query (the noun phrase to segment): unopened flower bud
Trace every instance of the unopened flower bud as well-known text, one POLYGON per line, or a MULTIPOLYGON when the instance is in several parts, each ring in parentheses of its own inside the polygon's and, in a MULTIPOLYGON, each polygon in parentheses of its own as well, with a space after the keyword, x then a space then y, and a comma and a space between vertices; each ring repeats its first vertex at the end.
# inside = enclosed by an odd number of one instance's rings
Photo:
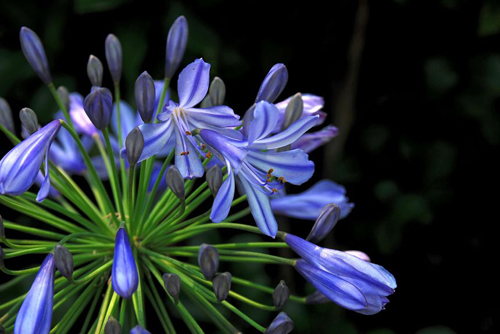
POLYGON ((54 250, 54 257, 56 266, 62 276, 70 280, 72 279, 74 266, 73 263, 73 257, 69 250, 65 247, 59 244, 57 244, 54 250))
POLYGON ((105 41, 105 53, 107 62, 111 75, 112 79, 114 83, 118 83, 120 81, 122 72, 122 49, 121 44, 118 38, 114 34, 109 34, 105 41))
POLYGON ((198 258, 198 263, 203 274, 206 280, 212 280, 216 273, 218 269, 219 263, 219 254, 216 248, 210 245, 206 244, 201 244, 199 251, 198 258))
POLYGON ((188 24, 186 18, 180 15, 172 25, 169 31, 167 39, 166 51, 165 74, 165 78, 172 78, 179 66, 184 54, 186 48, 188 37, 188 24))
POLYGON ((4 237, 5 237, 5 231, 4 227, 3 220, 2 216, 0 214, 0 239, 4 237))
POLYGON ((91 93, 85 98, 84 103, 84 109, 87 115, 91 121, 97 129, 101 130, 105 129, 108 125, 111 119, 112 113, 112 95, 110 91, 106 88, 98 87, 93 87, 91 93))
POLYGON ((35 32, 30 29, 26 27, 22 27, 20 31, 20 39, 22 51, 24 55, 35 72, 44 83, 48 85, 52 82, 51 74, 49 68, 47 59, 43 45, 41 41, 35 32))
POLYGON ((57 93, 62 103, 66 110, 67 111, 71 110, 70 109, 70 101, 69 92, 67 88, 63 86, 59 86, 57 90, 57 93))
POLYGON ((279 284, 276 287, 273 293, 273 303, 276 308, 280 309, 285 305, 288 300, 290 295, 290 291, 286 284, 284 280, 281 280, 279 284))
POLYGON ((120 325, 119 321, 112 316, 109 317, 104 329, 105 334, 121 334, 122 332, 121 323, 120 325))
POLYGON ((135 166, 137 163, 141 155, 144 148, 144 137, 142 133, 138 127, 136 127, 127 135, 125 143, 125 147, 127 151, 127 158, 130 166, 135 166))
POLYGON ((1 124, 8 130, 13 133, 15 130, 12 113, 11 109, 8 103, 5 99, 0 97, 0 124, 1 124))
POLYGON ((291 332, 294 328, 294 324, 293 322, 288 316, 285 312, 280 312, 277 317, 273 320, 269 327, 266 329, 265 334, 287 334, 291 332))
POLYGON ((90 55, 89 58, 87 65, 87 74, 92 86, 99 86, 99 88, 102 84, 103 72, 103 67, 102 63, 98 58, 93 55, 90 55))
POLYGON ((130 334, 150 334, 152 333, 148 331, 141 326, 139 325, 135 326, 130 332, 130 334))
POLYGON ((137 268, 127 232, 123 227, 120 227, 116 233, 113 263, 112 270, 112 286, 114 290, 120 297, 128 299, 135 293, 139 285, 139 277, 137 268))
POLYGON ((168 187, 174 194, 177 197, 182 201, 185 199, 185 195, 184 180, 179 170, 174 166, 170 166, 166 174, 166 182, 168 187))
POLYGON ((288 78, 288 74, 286 66, 283 64, 275 64, 271 69, 266 76, 259 89, 259 90, 255 103, 263 100, 273 103, 285 88, 288 78))
POLYGON ((144 123, 150 122, 153 116, 155 107, 155 86, 153 78, 145 71, 137 78, 134 88, 135 97, 137 108, 144 123))
POLYGON ((285 110, 283 123, 282 126, 282 130, 284 130, 288 128, 291 124, 298 120, 299 120, 302 115, 303 111, 303 105, 302 94, 298 93, 292 97, 289 102, 285 110))
POLYGON ((28 108, 24 108, 20 110, 19 116, 22 124, 28 133, 30 135, 38 131, 38 121, 37 117, 35 113, 32 109, 28 108))
POLYGON ((215 77, 212 82, 209 89, 209 94, 211 105, 214 106, 222 105, 224 102, 225 97, 226 93, 226 88, 224 82, 219 77, 215 77))
POLYGON ((314 305, 317 304, 322 304, 326 303, 331 302, 331 300, 323 294, 317 290, 307 296, 306 297, 306 304, 314 305))
POLYGON ((226 273, 219 274, 213 278, 212 282, 215 295, 217 299, 217 301, 221 302, 226 299, 228 295, 231 288, 231 283, 232 277, 230 273, 228 272, 224 272, 226 273))
POLYGON ((181 280, 179 276, 175 274, 167 273, 163 275, 163 279, 165 287, 168 293, 174 300, 176 304, 178 303, 181 286, 181 280))
POLYGON ((206 178, 207 184, 212 193, 214 197, 216 196, 223 182, 223 177, 222 172, 219 166, 219 165, 216 164, 208 170, 206 174, 206 178))
POLYGON ((312 243, 317 243, 324 239, 330 232, 334 227, 340 218, 341 214, 341 211, 339 206, 333 203, 329 203, 322 210, 311 230, 306 240, 312 243))

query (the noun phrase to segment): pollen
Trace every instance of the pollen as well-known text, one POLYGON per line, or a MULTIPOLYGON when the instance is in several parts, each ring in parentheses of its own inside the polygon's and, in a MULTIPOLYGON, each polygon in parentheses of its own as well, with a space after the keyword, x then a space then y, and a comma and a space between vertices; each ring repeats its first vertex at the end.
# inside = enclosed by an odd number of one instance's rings
POLYGON ((193 134, 189 131, 184 132, 187 134, 185 135, 191 135, 193 134))
POLYGON ((212 153, 210 151, 206 153, 205 157, 208 159, 212 157, 212 153))
POLYGON ((184 151, 179 154, 182 156, 184 156, 189 155, 189 151, 184 151))
POLYGON ((271 189, 273 193, 277 193, 279 191, 275 188, 273 188, 271 189))

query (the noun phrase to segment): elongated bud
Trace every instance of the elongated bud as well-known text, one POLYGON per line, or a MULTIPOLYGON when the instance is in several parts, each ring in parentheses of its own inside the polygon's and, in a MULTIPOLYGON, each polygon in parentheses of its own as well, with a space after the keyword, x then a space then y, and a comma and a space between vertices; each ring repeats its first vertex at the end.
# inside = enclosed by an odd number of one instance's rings
POLYGON ((224 272, 226 273, 219 274, 213 278, 212 282, 215 295, 217 299, 217 301, 221 302, 226 299, 228 295, 231 288, 231 283, 232 277, 230 273, 228 272, 224 272))
POLYGON ((341 215, 341 211, 339 206, 333 203, 329 203, 322 210, 311 230, 306 240, 313 243, 317 243, 324 239, 331 231, 339 220, 341 215))
POLYGON ((114 34, 109 34, 106 39, 105 44, 105 53, 107 62, 113 82, 116 83, 120 82, 122 71, 122 49, 121 44, 118 38, 114 34))
POLYGON ((12 113, 10 106, 8 103, 4 98, 0 97, 0 124, 1 124, 8 130, 14 134, 15 130, 12 113))
POLYGON ((215 165, 209 169, 206 174, 206 178, 207 184, 212 193, 213 197, 217 197, 216 196, 223 182, 223 177, 222 172, 219 166, 215 165))
POLYGON ((0 247, 0 268, 3 267, 4 267, 4 262, 5 254, 1 246, 0 247))
POLYGON ((44 83, 48 85, 52 82, 51 74, 49 68, 47 59, 43 45, 41 41, 35 32, 30 29, 26 27, 22 27, 20 31, 20 39, 22 51, 25 57, 35 72, 44 83))
POLYGON ((167 39, 166 52, 165 75, 166 78, 172 78, 179 66, 185 52, 186 47, 188 38, 188 24, 186 18, 180 15, 172 25, 169 31, 167 39))
POLYGON ((67 88, 63 86, 59 86, 57 90, 57 93, 60 99, 66 110, 67 111, 71 110, 70 109, 70 101, 69 92, 67 88))
POLYGON ((212 82, 210 86, 209 93, 209 95, 212 106, 216 106, 221 105, 225 102, 224 101, 226 93, 226 88, 224 82, 219 77, 215 77, 212 82))
POLYGON ((286 66, 283 64, 275 64, 271 69, 266 76, 259 89, 259 90, 255 103, 264 100, 273 103, 285 88, 288 78, 288 74, 286 66))
POLYGON ((28 133, 30 135, 38 131, 38 121, 37 117, 35 113, 32 109, 28 108, 22 108, 19 114, 20 120, 22 124, 28 133))
POLYGON ((168 170, 166 176, 166 182, 168 187, 174 194, 177 198, 178 197, 182 202, 185 198, 184 180, 179 170, 175 166, 171 166, 168 170))
POLYGON ((281 280, 279 284, 276 287, 273 293, 273 303, 276 308, 280 309, 285 305, 288 300, 290 295, 290 291, 286 284, 284 280, 281 280))
POLYGON ((299 120, 302 115, 303 111, 303 105, 302 94, 298 93, 292 97, 289 102, 285 110, 283 123, 282 126, 282 130, 284 130, 288 128, 291 124, 298 120, 299 120))
POLYGON ((130 334, 150 334, 152 333, 148 331, 141 326, 139 325, 135 326, 130 332, 130 334))
POLYGON ((127 299, 131 298, 137 289, 139 282, 138 271, 132 251, 128 235, 126 231, 123 227, 120 227, 116 235, 115 240, 114 256, 112 270, 112 286, 115 292, 120 296, 127 299))
POLYGON ((106 88, 98 87, 93 87, 91 93, 85 98, 84 103, 84 109, 87 115, 91 121, 97 129, 101 130, 105 129, 108 125, 111 119, 112 113, 112 95, 110 91, 106 88))
POLYGON ((174 300, 176 304, 178 303, 181 286, 181 280, 179 276, 175 274, 167 273, 163 275, 163 279, 165 287, 168 293, 174 300))
POLYGON ((2 216, 0 214, 0 239, 5 237, 5 232, 3 220, 2 216))
POLYGON ((150 122, 153 116, 154 111, 155 107, 155 86, 153 78, 145 71, 136 79, 134 90, 137 108, 144 123, 150 122))
POLYGON ((331 300, 323 294, 317 290, 307 296, 306 297, 306 304, 314 305, 317 304, 322 304, 326 303, 331 302, 331 300))
POLYGON ((99 88, 102 84, 103 72, 103 67, 102 62, 95 56, 90 54, 89 59, 87 65, 87 74, 92 86, 99 86, 99 88))
POLYGON ((127 152, 127 158, 130 166, 135 166, 137 163, 141 155, 144 148, 144 137, 142 133, 138 127, 135 127, 126 137, 125 145, 127 152))
POLYGON ((204 276, 206 280, 212 280, 216 273, 218 269, 219 265, 219 254, 216 248, 210 245, 206 244, 201 244, 199 251, 198 258, 198 263, 200 267, 201 271, 204 276))
POLYGON ((120 325, 119 321, 112 316, 109 317, 104 329, 105 334, 121 334, 122 332, 121 323, 120 325))
POLYGON ((291 332, 294 328, 294 323, 288 316, 285 312, 280 312, 277 317, 273 320, 269 327, 266 329, 265 334, 287 334, 291 332))
POLYGON ((68 278, 66 279, 71 280, 73 275, 73 257, 67 248, 59 244, 57 244, 54 250, 54 254, 55 262, 57 268, 63 277, 68 278))

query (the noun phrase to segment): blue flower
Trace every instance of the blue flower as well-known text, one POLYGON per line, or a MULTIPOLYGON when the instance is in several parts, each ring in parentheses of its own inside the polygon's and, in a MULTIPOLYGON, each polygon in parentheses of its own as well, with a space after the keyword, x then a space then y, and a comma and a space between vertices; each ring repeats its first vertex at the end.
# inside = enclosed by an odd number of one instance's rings
MULTIPOLYGON (((304 117, 319 115, 316 125, 321 125, 325 121, 326 117, 326 113, 320 110, 324 107, 324 99, 319 96, 311 94, 302 94, 303 108, 302 116, 299 118, 306 118, 304 117)), ((279 118, 275 128, 272 132, 276 133, 281 131, 284 119, 284 115, 287 107, 289 103, 293 96, 291 96, 284 100, 275 104, 278 109, 279 113, 279 118)))
POLYGON ((70 106, 69 113, 73 123, 76 131, 80 134, 84 134, 91 137, 96 133, 98 133, 98 131, 87 115, 84 109, 84 99, 82 95, 78 93, 72 93, 69 95, 70 101, 70 106))
POLYGON ((54 281, 55 265, 54 255, 49 253, 42 264, 28 293, 17 315, 14 327, 14 334, 45 334, 50 332, 53 309, 54 281))
POLYGON ((137 289, 139 282, 138 271, 132 251, 127 232, 123 227, 120 227, 116 235, 115 242, 114 259, 112 269, 112 286, 115 292, 120 296, 127 299, 131 298, 137 289))
POLYGON ((290 146, 294 149, 297 148, 302 150, 307 153, 309 153, 321 146, 328 143, 332 138, 336 137, 338 133, 338 129, 333 125, 329 125, 320 130, 315 132, 309 133, 303 135, 295 142, 290 146))
POLYGON ((24 140, 7 153, 0 162, 0 194, 5 194, 17 196, 27 191, 33 185, 41 167, 43 161, 45 165, 44 178, 37 196, 37 201, 41 202, 47 197, 50 189, 49 166, 48 159, 50 147, 61 126, 60 120, 56 120, 51 122, 24 140))
POLYGON ((148 331, 141 326, 139 325, 135 326, 130 332, 130 334, 150 334, 152 333, 148 331))

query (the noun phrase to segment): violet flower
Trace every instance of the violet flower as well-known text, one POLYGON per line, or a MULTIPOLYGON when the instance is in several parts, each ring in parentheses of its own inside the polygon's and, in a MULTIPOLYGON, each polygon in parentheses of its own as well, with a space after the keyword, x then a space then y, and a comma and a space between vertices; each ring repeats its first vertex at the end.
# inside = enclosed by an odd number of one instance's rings
POLYGON ((128 235, 126 231, 123 227, 120 227, 116 235, 115 242, 114 259, 112 269, 112 286, 115 292, 120 296, 127 299, 131 298, 137 289, 139 282, 138 271, 132 251, 128 235))

